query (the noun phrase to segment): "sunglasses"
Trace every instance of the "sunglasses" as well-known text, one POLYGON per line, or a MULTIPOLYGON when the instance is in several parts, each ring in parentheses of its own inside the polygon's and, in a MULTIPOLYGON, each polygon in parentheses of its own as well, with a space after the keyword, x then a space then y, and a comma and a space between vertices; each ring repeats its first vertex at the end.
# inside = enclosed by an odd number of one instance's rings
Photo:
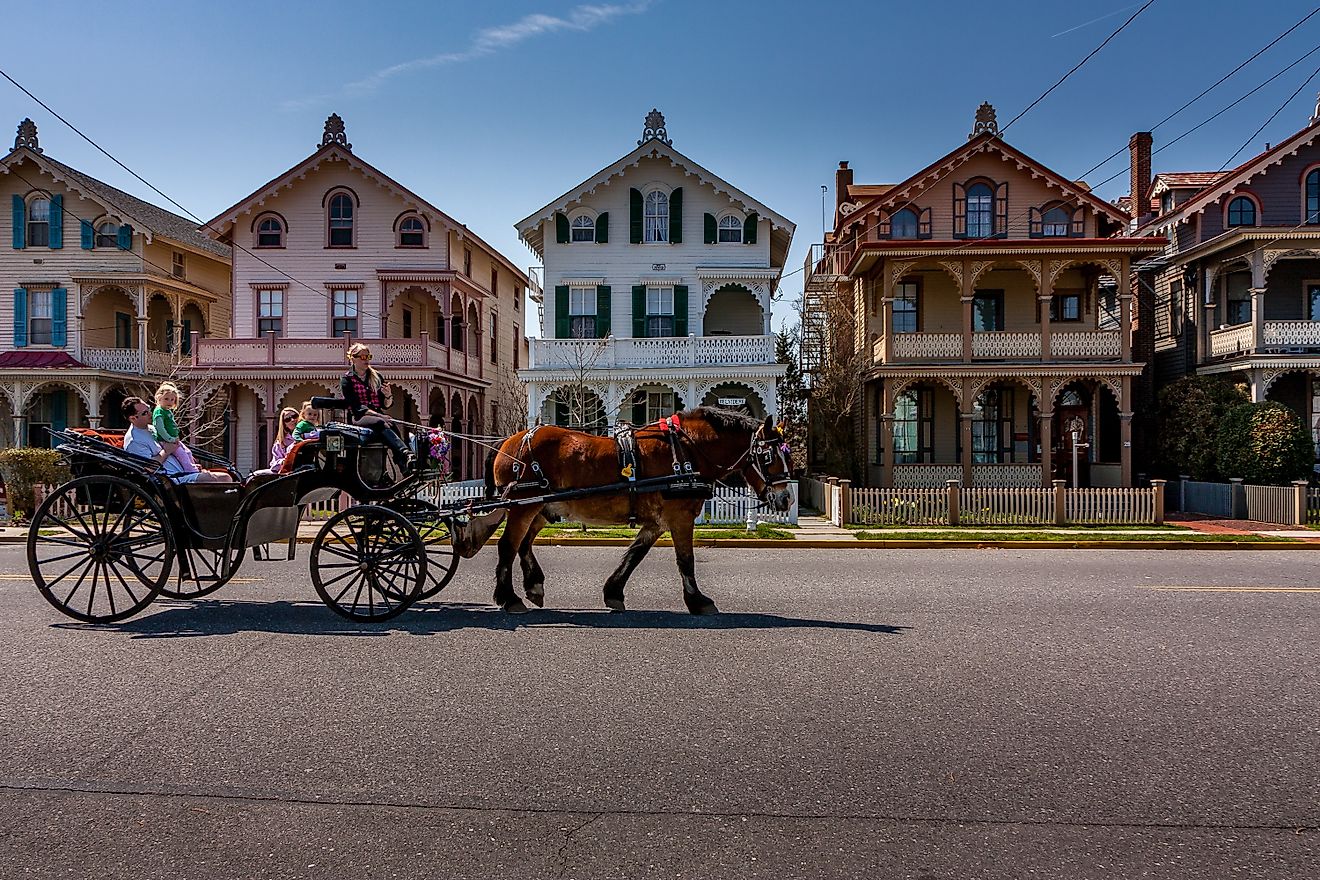
POLYGON ((286 416, 283 420, 284 422, 297 421, 298 417, 296 416, 286 416))
POLYGON ((370 354, 361 354, 355 355, 352 359, 358 360, 362 360, 371 361, 374 357, 370 354))
POLYGON ((138 411, 133 414, 134 418, 145 416, 150 414, 151 411, 144 409, 145 410, 138 411))

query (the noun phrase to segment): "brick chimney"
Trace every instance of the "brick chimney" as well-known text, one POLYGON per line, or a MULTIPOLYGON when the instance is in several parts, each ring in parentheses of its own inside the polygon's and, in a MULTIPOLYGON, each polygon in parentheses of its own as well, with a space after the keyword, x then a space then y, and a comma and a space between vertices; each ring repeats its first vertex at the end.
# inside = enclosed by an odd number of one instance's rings
POLYGON ((1152 180, 1151 158, 1153 137, 1151 132, 1136 132, 1129 141, 1130 155, 1130 194, 1132 202, 1131 211, 1133 219, 1139 223, 1142 217, 1150 213, 1149 203, 1152 180))
POLYGON ((853 183, 853 172, 849 167, 848 161, 840 161, 836 174, 835 188, 836 194, 836 215, 840 207, 850 200, 848 192, 849 188, 853 183))

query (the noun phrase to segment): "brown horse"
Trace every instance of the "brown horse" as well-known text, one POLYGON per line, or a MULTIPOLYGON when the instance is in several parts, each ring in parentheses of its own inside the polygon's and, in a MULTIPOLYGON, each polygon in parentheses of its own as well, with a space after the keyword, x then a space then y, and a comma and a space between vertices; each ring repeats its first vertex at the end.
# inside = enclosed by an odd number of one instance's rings
MULTIPOLYGON (((538 606, 544 605, 544 575, 531 550, 535 537, 551 519, 561 519, 595 525, 637 523, 639 534, 603 587, 605 605, 614 611, 625 611, 624 586, 629 576, 665 530, 671 532, 687 608, 693 614, 715 614, 716 604, 699 590, 694 573, 693 528, 704 502, 703 496, 667 497, 682 493, 654 491, 632 493, 623 488, 615 492, 555 502, 511 506, 499 547, 494 600, 503 610, 518 613, 528 609, 512 588, 512 566, 515 555, 521 561, 526 599, 538 606)), ((722 409, 701 407, 635 430, 637 480, 664 477, 687 464, 708 484, 738 473, 761 501, 781 513, 791 506, 790 469, 782 435, 769 417, 764 422, 722 409)), ((544 426, 510 436, 488 462, 488 493, 511 500, 567 490, 624 483, 616 440, 552 426, 544 426)), ((456 550, 463 556, 473 555, 493 533, 505 512, 475 518, 454 536, 456 550)))

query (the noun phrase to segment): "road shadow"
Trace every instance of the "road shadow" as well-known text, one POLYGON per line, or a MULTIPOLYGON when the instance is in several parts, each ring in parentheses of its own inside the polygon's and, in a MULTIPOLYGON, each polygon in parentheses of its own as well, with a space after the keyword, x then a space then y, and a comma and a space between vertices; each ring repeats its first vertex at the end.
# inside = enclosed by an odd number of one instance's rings
POLYGON ((817 629, 889 635, 902 633, 907 627, 859 622, 788 617, 774 614, 730 612, 707 616, 693 616, 683 611, 651 610, 613 612, 603 609, 533 609, 525 614, 509 614, 489 605, 468 603, 422 603, 383 623, 356 623, 339 617, 318 602, 202 600, 188 602, 159 600, 153 607, 161 610, 133 619, 112 624, 55 623, 53 627, 128 633, 131 638, 154 639, 206 637, 258 632, 291 635, 378 637, 400 632, 421 636, 473 629, 510 632, 521 629, 562 628, 641 630, 722 630, 817 629))

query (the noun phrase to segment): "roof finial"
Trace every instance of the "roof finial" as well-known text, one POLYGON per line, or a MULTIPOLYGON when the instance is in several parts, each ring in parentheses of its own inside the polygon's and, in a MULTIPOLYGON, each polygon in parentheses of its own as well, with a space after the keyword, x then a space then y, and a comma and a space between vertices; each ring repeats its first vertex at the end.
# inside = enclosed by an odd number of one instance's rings
POLYGON ((14 149, 26 148, 36 153, 43 152, 39 146, 36 124, 29 118, 25 118, 18 126, 14 149))
POLYGON ((336 113, 332 113, 326 120, 321 147, 325 147, 333 144, 341 146, 350 151, 353 146, 347 142, 344 120, 336 113))
POLYGON ((1314 113, 1310 120, 1312 124, 1313 123, 1320 119, 1320 93, 1317 93, 1317 100, 1314 113))
POLYGON ((971 139, 983 133, 987 133, 995 136, 999 136, 999 129, 997 124, 995 108, 988 102, 983 102, 977 110, 974 127, 968 138, 971 139))
POLYGON ((672 145, 672 140, 668 137, 665 125, 665 117, 654 107, 646 117, 642 139, 637 142, 639 146, 651 139, 657 139, 667 145, 672 145))

